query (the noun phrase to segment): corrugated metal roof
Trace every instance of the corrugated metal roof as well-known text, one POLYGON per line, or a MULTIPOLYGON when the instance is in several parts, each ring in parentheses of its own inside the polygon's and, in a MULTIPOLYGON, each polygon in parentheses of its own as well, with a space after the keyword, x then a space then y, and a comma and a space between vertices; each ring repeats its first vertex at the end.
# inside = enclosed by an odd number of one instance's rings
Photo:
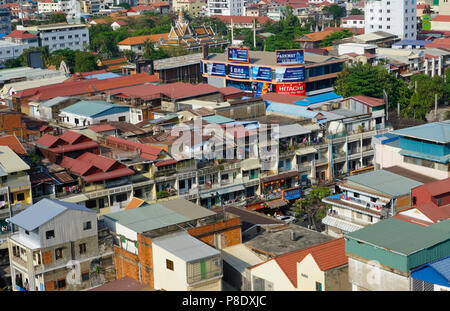
POLYGON ((40 106, 47 107, 51 107, 60 103, 65 102, 63 101, 67 100, 71 98, 69 97, 58 96, 58 97, 53 98, 49 100, 43 102, 39 104, 40 106))
POLYGON ((318 103, 342 98, 342 96, 335 94, 337 93, 331 92, 321 94, 307 97, 300 101, 293 103, 296 105, 307 106, 318 103))
POLYGON ((178 213, 159 204, 153 204, 151 205, 145 206, 138 208, 116 212, 104 216, 138 233, 142 233, 148 231, 185 222, 192 220, 191 219, 178 213))
POLYGON ((263 262, 258 256, 247 247, 243 244, 239 244, 231 246, 222 249, 222 256, 224 261, 225 261, 235 269, 241 273, 245 272, 245 269, 255 265, 257 265, 263 262))
POLYGON ((450 123, 442 122, 435 122, 429 123, 412 127, 397 130, 392 133, 402 136, 409 137, 436 142, 442 143, 446 144, 450 142, 450 123))
POLYGON ((292 136, 301 135, 311 133, 311 130, 302 126, 298 124, 290 124, 288 125, 280 125, 279 128, 279 138, 291 137, 292 136))
POLYGON ((347 177, 346 180, 372 189, 395 197, 410 193, 410 190, 415 187, 422 185, 423 183, 401 176, 385 170, 376 170, 368 173, 351 176, 347 177))
POLYGON ((414 224, 393 218, 389 218, 376 223, 359 230, 346 234, 346 237, 371 244, 392 251, 405 255, 409 255, 416 252, 430 247, 448 240, 450 240, 450 219, 425 227, 414 224))
POLYGON ((45 198, 34 204, 20 213, 9 219, 8 221, 26 230, 31 231, 35 229, 44 224, 68 209, 77 210, 85 212, 96 213, 96 211, 87 208, 73 203, 49 199, 45 198))
POLYGON ((222 124, 234 122, 234 120, 220 115, 211 115, 213 116, 208 116, 202 117, 203 120, 210 123, 217 124, 222 124))
POLYGON ((3 170, 8 173, 12 173, 20 171, 29 170, 30 168, 18 155, 7 146, 0 146, 0 165, 3 170))
POLYGON ((159 204, 190 219, 197 219, 209 216, 215 215, 216 213, 208 209, 184 199, 175 199, 167 201, 159 202, 159 204))
POLYGON ((152 239, 152 244, 160 247, 167 251, 173 255, 181 259, 186 262, 191 262, 210 257, 216 256, 220 254, 220 251, 193 237, 184 231, 175 233, 152 239))
POLYGON ((316 117, 319 113, 320 112, 306 110, 306 107, 300 106, 295 106, 287 104, 282 104, 276 103, 271 103, 267 104, 266 111, 270 112, 279 113, 287 115, 296 117, 309 118, 311 119, 316 117))
POLYGON ((107 114, 108 110, 113 110, 113 108, 125 111, 130 109, 125 106, 116 105, 103 101, 80 101, 61 110, 61 112, 71 113, 88 117, 93 117, 107 114))

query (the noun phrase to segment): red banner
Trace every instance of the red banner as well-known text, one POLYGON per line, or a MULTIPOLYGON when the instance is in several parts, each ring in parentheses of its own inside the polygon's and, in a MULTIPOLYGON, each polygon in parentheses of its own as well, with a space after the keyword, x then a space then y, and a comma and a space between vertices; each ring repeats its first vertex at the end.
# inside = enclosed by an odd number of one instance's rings
POLYGON ((297 95, 301 96, 305 96, 305 84, 304 82, 301 82, 297 83, 282 83, 276 84, 276 93, 283 94, 297 95))

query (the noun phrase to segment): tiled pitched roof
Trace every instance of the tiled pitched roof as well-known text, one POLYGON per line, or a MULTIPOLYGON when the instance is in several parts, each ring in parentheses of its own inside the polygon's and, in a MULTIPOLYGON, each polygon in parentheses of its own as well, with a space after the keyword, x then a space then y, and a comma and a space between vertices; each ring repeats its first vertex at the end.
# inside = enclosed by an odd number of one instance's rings
POLYGON ((423 188, 427 190, 427 192, 429 192, 431 196, 436 196, 444 194, 450 192, 450 178, 445 178, 447 179, 439 180, 429 183, 427 183, 416 188, 423 188))
POLYGON ((143 45, 146 40, 150 40, 150 42, 156 42, 160 40, 161 38, 167 41, 169 33, 162 33, 162 34, 142 35, 144 36, 129 37, 119 42, 118 45, 143 45))
POLYGON ((4 37, 9 37, 22 39, 31 38, 37 38, 38 36, 32 34, 25 30, 14 30, 9 34, 4 37))
POLYGON ((234 24, 237 23, 253 23, 253 20, 256 19, 258 24, 263 24, 267 22, 268 21, 274 22, 274 20, 268 17, 264 17, 260 16, 259 17, 249 16, 230 16, 212 15, 211 18, 216 18, 226 23, 231 23, 232 20, 234 24))
POLYGON ((307 248, 298 250, 275 257, 274 259, 283 271, 294 286, 297 287, 297 263, 303 260, 308 254, 312 255, 320 270, 324 271, 347 264, 349 259, 345 255, 345 242, 344 238, 340 238, 307 248))
POLYGON ((384 101, 385 100, 372 97, 359 95, 350 97, 365 104, 371 107, 375 107, 385 105, 384 101))
POLYGON ((25 155, 26 153, 26 151, 23 146, 20 142, 16 136, 12 135, 8 135, 0 137, 0 146, 7 146, 11 149, 18 154, 25 155))

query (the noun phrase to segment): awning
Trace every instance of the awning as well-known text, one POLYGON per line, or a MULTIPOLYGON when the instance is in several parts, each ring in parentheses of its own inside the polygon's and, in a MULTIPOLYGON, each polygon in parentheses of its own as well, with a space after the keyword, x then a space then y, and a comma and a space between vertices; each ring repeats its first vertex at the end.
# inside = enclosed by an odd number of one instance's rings
POLYGON ((247 159, 241 162, 241 169, 244 170, 250 170, 260 168, 261 166, 259 159, 255 158, 256 159, 247 159))
POLYGON ((225 188, 221 188, 216 191, 220 194, 218 195, 220 195, 228 193, 236 192, 237 191, 241 191, 245 190, 245 187, 242 185, 236 185, 234 186, 225 188))
POLYGON ((302 135, 311 133, 311 130, 300 125, 296 123, 292 124, 279 126, 279 138, 284 138, 289 137, 302 135))
POLYGON ((293 172, 289 172, 280 174, 274 176, 263 178, 261 180, 262 183, 264 183, 277 180, 283 179, 291 177, 298 176, 299 174, 298 172, 294 171, 293 172))
POLYGON ((356 225, 339 219, 333 218, 335 217, 326 216, 323 220, 322 218, 322 223, 329 226, 334 227, 346 232, 352 232, 363 228, 363 226, 356 225))
POLYGON ((89 200, 89 199, 86 195, 82 194, 80 194, 78 195, 69 197, 61 200, 61 201, 75 203, 83 202, 89 200))
POLYGON ((200 193, 200 198, 203 199, 212 197, 212 193, 208 192, 209 193, 200 193))
POLYGON ((296 151, 296 155, 303 155, 307 154, 316 153, 317 151, 318 150, 312 147, 307 147, 305 148, 301 148, 296 151))
POLYGON ((272 208, 277 208, 288 205, 287 204, 287 202, 282 199, 275 199, 277 200, 267 201, 266 203, 267 207, 272 208))

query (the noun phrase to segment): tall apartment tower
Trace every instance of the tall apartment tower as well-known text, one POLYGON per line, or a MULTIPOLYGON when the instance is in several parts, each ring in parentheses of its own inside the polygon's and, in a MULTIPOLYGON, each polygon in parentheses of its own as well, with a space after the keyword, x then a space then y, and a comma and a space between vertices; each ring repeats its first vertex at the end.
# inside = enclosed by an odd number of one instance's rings
POLYGON ((378 31, 382 31, 397 35, 400 39, 412 40, 416 40, 417 31, 416 10, 417 0, 365 0, 365 33, 369 33, 378 31))
POLYGON ((231 16, 245 16, 245 1, 241 0, 207 0, 207 15, 210 16, 214 15, 231 16))

